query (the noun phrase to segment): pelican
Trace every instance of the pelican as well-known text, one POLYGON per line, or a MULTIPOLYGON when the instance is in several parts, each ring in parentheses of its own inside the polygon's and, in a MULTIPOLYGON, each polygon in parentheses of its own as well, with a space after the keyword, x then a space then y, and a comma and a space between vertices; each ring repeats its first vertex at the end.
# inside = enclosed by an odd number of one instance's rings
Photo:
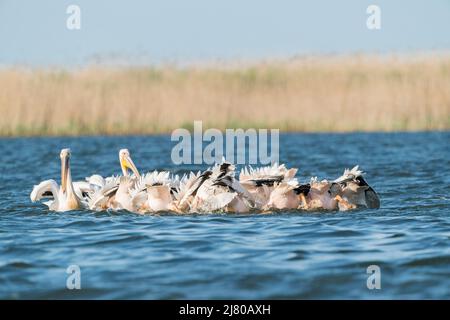
POLYGON ((197 198, 199 200, 201 211, 210 211, 223 210, 227 212, 240 213, 247 212, 255 208, 255 202, 252 196, 241 184, 235 177, 235 166, 223 159, 222 163, 217 165, 212 168, 210 178, 205 181, 200 187, 197 193, 197 198))
POLYGON ((137 178, 140 178, 140 174, 131 158, 130 153, 128 149, 122 149, 119 151, 119 155, 120 165, 122 170, 123 176, 129 176, 128 171, 128 169, 132 171, 137 178))
POLYGON ((154 172, 148 173, 141 178, 139 180, 131 191, 131 198, 132 206, 137 212, 142 213, 150 212, 153 213, 163 211, 178 211, 174 204, 175 196, 173 195, 176 191, 180 181, 178 176, 172 177, 170 176, 170 172, 165 171, 159 172, 155 170, 154 172))
POLYGON ((70 161, 71 151, 68 149, 62 149, 60 153, 61 165, 61 183, 60 187, 55 180, 47 180, 42 182, 38 185, 34 186, 30 196, 32 202, 35 202, 47 197, 53 198, 52 199, 43 203, 48 206, 50 210, 62 212, 72 210, 80 209, 82 206, 82 200, 76 193, 72 182, 70 166, 70 161))
POLYGON ((298 209, 307 209, 308 207, 308 202, 307 198, 311 189, 311 184, 309 183, 305 184, 299 184, 293 191, 298 195, 299 199, 299 204, 298 209))
POLYGON ((198 189, 203 183, 210 176, 211 172, 209 171, 202 173, 199 171, 196 173, 191 172, 188 174, 183 176, 180 181, 179 186, 176 193, 174 194, 175 198, 174 206, 177 212, 187 212, 193 207, 193 203, 198 189))
POLYGON ((363 172, 359 170, 359 166, 355 166, 350 170, 345 168, 343 175, 335 180, 334 183, 339 185, 342 189, 340 193, 336 195, 336 199, 339 203, 339 208, 342 210, 348 210, 360 207, 364 207, 372 209, 378 209, 380 206, 380 200, 374 189, 370 187, 363 177, 363 172))
POLYGON ((104 210, 110 208, 116 210, 125 209, 129 211, 135 211, 132 202, 130 191, 141 176, 130 156, 128 149, 121 149, 119 152, 119 160, 123 176, 119 177, 112 177, 102 180, 98 178, 96 179, 102 186, 89 196, 89 206, 91 210, 104 210), (129 173, 129 169, 134 174, 132 177, 129 173))
POLYGON ((263 208, 263 210, 268 210, 272 209, 281 210, 288 210, 297 209, 301 203, 301 199, 296 191, 299 185, 297 179, 292 179, 287 182, 283 182, 275 184, 273 189, 270 193, 268 202, 263 208))
POLYGON ((238 213, 247 212, 254 208, 255 203, 253 198, 249 192, 235 178, 235 166, 224 160, 220 164, 216 164, 213 168, 207 170, 202 173, 189 182, 190 186, 188 190, 185 191, 183 196, 177 204, 177 208, 186 208, 186 204, 189 203, 189 210, 193 212, 209 212, 223 210, 227 212, 233 212, 238 213))
POLYGON ((113 201, 118 190, 120 183, 120 176, 113 176, 102 180, 101 185, 93 190, 92 192, 88 194, 88 205, 91 210, 106 210, 110 208, 115 209, 117 205, 113 201))
POLYGON ((270 166, 254 169, 251 167, 242 169, 239 179, 241 183, 252 195, 256 200, 258 209, 266 211, 273 209, 280 210, 285 210, 296 209, 306 201, 305 196, 309 190, 306 185, 300 185, 295 176, 298 170, 297 168, 287 169, 284 164, 279 165, 276 163, 270 166))
MULTIPOLYGON (((278 165, 276 162, 274 165, 255 169, 250 166, 242 169, 239 176, 239 181, 246 190, 252 195, 255 200, 256 206, 259 209, 267 207, 270 200, 270 197, 275 188, 278 190, 274 193, 280 196, 284 193, 289 192, 290 186, 295 185, 298 181, 293 177, 297 174, 297 169, 287 169, 284 164, 278 165), (283 184, 284 181, 288 184, 283 184)), ((272 205, 276 200, 276 195, 275 198, 272 198, 272 205)))
POLYGON ((106 183, 106 180, 101 176, 97 174, 85 178, 85 181, 74 181, 73 184, 75 192, 80 198, 86 199, 90 196, 89 195, 97 191, 103 187, 106 183))
POLYGON ((248 212, 255 209, 266 210, 276 209, 281 210, 299 209, 310 210, 320 209, 345 211, 360 207, 380 208, 380 200, 377 194, 364 178, 363 173, 358 166, 345 170, 342 176, 332 181, 313 178, 307 184, 300 184, 295 176, 298 168, 287 169, 285 164, 268 166, 260 168, 245 167, 240 172, 239 179, 235 179, 235 166, 225 160, 202 172, 185 174, 181 179, 178 175, 173 176, 167 171, 154 171, 141 176, 130 156, 128 149, 120 149, 119 160, 122 175, 104 178, 96 174, 86 178, 85 181, 72 181, 70 166, 70 149, 62 149, 60 154, 61 162, 61 182, 59 186, 55 180, 46 180, 35 186, 29 196, 33 202, 49 198, 44 204, 54 211, 66 211, 87 207, 93 210, 122 209, 138 213, 173 211, 177 213, 224 211, 238 213, 248 212))
POLYGON ((309 186, 306 188, 308 191, 304 201, 301 207, 302 209, 311 210, 321 209, 330 210, 337 210, 338 208, 337 200, 334 198, 339 191, 338 185, 325 179, 320 181, 318 181, 317 177, 313 177, 310 181, 309 186))

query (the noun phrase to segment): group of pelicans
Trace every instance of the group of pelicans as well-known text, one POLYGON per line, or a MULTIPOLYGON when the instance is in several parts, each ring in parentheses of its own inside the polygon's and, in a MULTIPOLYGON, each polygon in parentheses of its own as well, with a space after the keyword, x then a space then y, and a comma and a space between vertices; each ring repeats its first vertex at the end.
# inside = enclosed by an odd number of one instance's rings
POLYGON ((122 175, 105 177, 95 174, 82 181, 72 181, 70 166, 71 149, 62 149, 60 154, 61 162, 61 182, 59 186, 55 180, 46 180, 33 187, 30 197, 33 202, 45 199, 50 210, 63 212, 71 210, 88 209, 97 211, 104 210, 126 210, 137 213, 171 212, 180 214, 189 213, 227 212, 234 213, 257 212, 270 212, 278 210, 349 210, 357 208, 379 208, 380 202, 378 195, 366 182, 357 166, 350 170, 346 169, 342 176, 332 181, 313 178, 307 183, 301 184, 295 177, 297 169, 276 164, 255 169, 251 167, 243 168, 237 179, 234 165, 224 160, 203 172, 185 174, 181 177, 166 171, 157 171, 141 174, 136 167, 127 149, 119 150, 119 159, 122 175))

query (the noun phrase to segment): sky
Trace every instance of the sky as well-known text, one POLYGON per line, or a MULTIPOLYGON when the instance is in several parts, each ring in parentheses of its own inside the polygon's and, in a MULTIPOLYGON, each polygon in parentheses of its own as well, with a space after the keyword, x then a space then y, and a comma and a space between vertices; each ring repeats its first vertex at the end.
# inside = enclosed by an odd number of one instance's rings
POLYGON ((71 66, 102 62, 139 64, 169 62, 179 62, 220 60, 277 58, 311 54, 392 53, 443 51, 450 49, 450 0, 343 0, 339 1, 327 0, 304 1, 294 0, 222 0, 163 0, 159 1, 147 0, 43 0, 35 1, 13 0, 0 0, 0 65, 71 66), (366 12, 367 6, 376 4, 381 10, 381 30, 369 30, 365 24, 369 16, 366 12), (69 30, 65 24, 70 15, 66 13, 68 5, 77 5, 80 9, 80 30, 69 30))

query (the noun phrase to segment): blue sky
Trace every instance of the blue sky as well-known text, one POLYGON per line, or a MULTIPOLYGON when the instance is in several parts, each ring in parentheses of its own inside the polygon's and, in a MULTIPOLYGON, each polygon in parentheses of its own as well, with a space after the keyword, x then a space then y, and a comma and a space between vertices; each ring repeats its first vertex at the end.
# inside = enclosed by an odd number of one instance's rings
POLYGON ((365 52, 382 53, 439 50, 450 50, 450 0, 413 1, 399 0, 368 1, 364 0, 316 1, 281 0, 277 1, 253 0, 229 0, 223 1, 203 0, 177 1, 173 0, 155 1, 133 0, 122 1, 94 0, 43 0, 35 1, 13 0, 0 0, 0 65, 77 65, 99 61, 119 61, 133 63, 177 62, 231 59, 248 59, 292 56, 298 54, 323 54, 365 52), (66 7, 76 3, 81 9, 81 30, 67 30, 66 25, 66 7), (368 30, 366 26, 366 9, 371 3, 381 7, 381 30, 368 30))

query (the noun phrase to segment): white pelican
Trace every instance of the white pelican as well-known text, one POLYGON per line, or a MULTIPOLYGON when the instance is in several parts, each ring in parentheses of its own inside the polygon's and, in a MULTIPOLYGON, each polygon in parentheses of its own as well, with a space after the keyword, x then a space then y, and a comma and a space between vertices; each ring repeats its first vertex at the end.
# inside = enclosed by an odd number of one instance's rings
POLYGON ((119 159, 123 175, 124 176, 128 176, 128 169, 132 171, 137 178, 140 178, 140 174, 131 158, 130 153, 128 149, 121 149, 119 152, 119 159))
POLYGON ((119 187, 120 183, 120 176, 114 176, 103 179, 101 186, 99 188, 95 188, 92 192, 88 194, 88 205, 91 210, 106 210, 110 208, 114 209, 115 208, 113 200, 115 200, 115 196, 119 187))
MULTIPOLYGON (((274 189, 278 188, 277 194, 282 195, 286 192, 288 192, 289 186, 296 184, 297 180, 293 178, 297 172, 297 169, 287 169, 284 164, 279 165, 276 163, 273 165, 255 169, 251 167, 242 169, 239 176, 239 181, 246 190, 252 195, 255 200, 257 209, 260 209, 268 206, 268 202, 270 201, 270 197, 274 189)), ((275 194, 271 204, 278 202, 277 197, 275 194)))
MULTIPOLYGON (((121 177, 112 177, 105 179, 102 187, 96 190, 89 197, 89 206, 91 210, 104 210, 110 208, 116 210, 125 209, 129 211, 136 211, 132 204, 130 191, 141 176, 130 156, 128 149, 121 149, 119 152, 119 160, 123 176, 121 177), (129 176, 129 169, 135 175, 133 176, 129 176)), ((97 178, 98 183, 101 185, 102 183, 101 179, 97 178)))
POLYGON ((80 198, 87 199, 89 198, 89 195, 97 191, 103 187, 106 183, 106 180, 101 176, 97 174, 85 178, 85 181, 74 181, 73 184, 75 192, 80 198))
POLYGON ((170 172, 165 171, 159 172, 155 170, 154 172, 148 173, 141 178, 139 180, 131 191, 131 196, 132 206, 138 213, 145 213, 149 212, 153 213, 163 211, 179 211, 174 204, 175 197, 173 195, 180 183, 178 176, 172 177, 170 176, 170 172))
POLYGON ((234 178, 235 168, 231 163, 222 160, 222 163, 215 165, 212 169, 208 169, 191 181, 189 181, 190 187, 185 193, 176 206, 182 210, 186 208, 186 204, 189 203, 189 210, 192 212, 212 212, 220 210, 238 213, 247 212, 254 208, 254 200, 250 193, 234 178))
POLYGON ((268 210, 272 209, 281 210, 287 210, 296 209, 300 206, 301 202, 301 198, 296 191, 299 184, 296 179, 292 179, 289 181, 275 184, 273 189, 270 193, 268 202, 263 208, 263 210, 268 210))
POLYGON ((304 198, 303 202, 300 207, 301 209, 310 210, 322 209, 329 210, 338 210, 337 200, 334 198, 339 191, 339 186, 325 179, 320 181, 318 181, 317 177, 312 177, 309 184, 301 186, 306 190, 303 192, 304 198))
POLYGON ((138 213, 172 211, 179 213, 220 211, 242 213, 256 209, 269 210, 274 209, 281 210, 298 209, 313 210, 317 209, 349 211, 358 207, 380 208, 380 200, 377 194, 367 183, 363 177, 363 172, 356 166, 350 170, 346 169, 343 175, 334 181, 311 179, 310 183, 300 184, 295 177, 297 168, 287 169, 282 163, 255 169, 251 167, 241 169, 239 180, 235 179, 235 166, 225 160, 203 172, 191 173, 180 178, 165 171, 161 172, 155 171, 141 176, 134 163, 127 149, 120 149, 119 158, 122 175, 104 178, 95 174, 82 181, 72 182, 70 166, 70 149, 62 149, 60 154, 61 162, 61 183, 60 187, 54 180, 47 180, 34 187, 30 197, 33 202, 46 198, 51 198, 44 203, 52 210, 65 211, 88 207, 93 210, 122 209, 138 213))
POLYGON ((346 210, 353 209, 357 207, 365 207, 373 209, 378 209, 380 206, 380 200, 377 194, 372 187, 369 186, 363 177, 363 172, 356 166, 350 170, 345 168, 344 174, 333 182, 341 186, 342 191, 336 196, 336 199, 339 203, 339 208, 342 210, 346 210))
POLYGON ((70 155, 71 157, 70 149, 62 149, 60 154, 61 162, 61 184, 59 187, 55 180, 47 180, 42 182, 38 185, 34 186, 30 196, 32 202, 35 202, 47 197, 53 198, 54 199, 43 203, 48 206, 50 210, 62 212, 82 208, 82 200, 75 192, 72 182, 70 166, 70 155))
POLYGON ((131 195, 131 189, 136 184, 136 180, 128 176, 123 176, 119 178, 119 183, 116 192, 110 197, 108 203, 109 208, 111 208, 115 210, 119 210, 124 209, 133 212, 137 210, 133 205, 131 195))
POLYGON ((190 211, 193 206, 193 202, 195 198, 198 189, 209 176, 212 173, 209 171, 205 171, 208 173, 201 173, 199 170, 196 174, 191 171, 188 175, 184 175, 181 179, 177 191, 174 195, 176 200, 174 204, 176 211, 181 213, 190 211))

